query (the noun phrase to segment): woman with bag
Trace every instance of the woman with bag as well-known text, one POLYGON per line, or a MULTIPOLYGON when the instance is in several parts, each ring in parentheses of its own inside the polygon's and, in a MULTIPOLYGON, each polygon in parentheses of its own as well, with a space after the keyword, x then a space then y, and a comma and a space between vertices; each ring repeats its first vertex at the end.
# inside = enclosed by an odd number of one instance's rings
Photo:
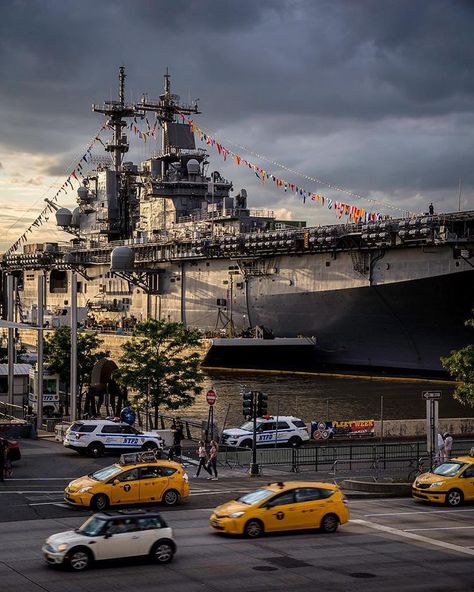
POLYGON ((203 468, 212 476, 212 475, 207 465, 207 453, 205 445, 203 441, 202 440, 198 442, 198 453, 199 463, 195 477, 198 478, 202 467, 203 468))
POLYGON ((211 440, 210 444, 209 459, 208 463, 209 471, 211 476, 207 478, 213 480, 218 480, 217 467, 217 456, 219 448, 218 444, 215 440, 211 440), (214 472, 214 477, 212 477, 212 469, 214 472))

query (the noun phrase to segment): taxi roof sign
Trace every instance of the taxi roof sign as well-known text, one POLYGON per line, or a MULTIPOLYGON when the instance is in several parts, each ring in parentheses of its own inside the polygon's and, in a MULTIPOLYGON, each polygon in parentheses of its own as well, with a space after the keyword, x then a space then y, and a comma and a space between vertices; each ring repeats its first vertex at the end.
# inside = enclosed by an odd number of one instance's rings
POLYGON ((123 466, 128 465, 144 463, 149 462, 157 462, 157 456, 156 451, 152 450, 147 451, 138 452, 130 453, 126 453, 121 455, 119 460, 119 464, 123 466))

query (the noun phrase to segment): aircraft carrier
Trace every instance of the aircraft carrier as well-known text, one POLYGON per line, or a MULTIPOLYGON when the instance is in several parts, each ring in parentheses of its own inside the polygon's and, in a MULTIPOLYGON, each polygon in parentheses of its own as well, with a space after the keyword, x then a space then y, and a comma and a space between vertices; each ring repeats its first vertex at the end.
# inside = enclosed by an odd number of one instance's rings
POLYGON ((201 329, 204 335, 249 336, 255 327, 264 327, 276 338, 314 338, 313 368, 332 366, 386 368, 418 372, 441 372, 440 357, 473 341, 464 323, 474 305, 474 212, 438 213, 363 223, 308 227, 303 223, 276 220, 273 212, 250 208, 245 189, 231 196, 232 183, 210 167, 208 153, 196 146, 193 130, 185 118, 199 113, 197 104, 182 105, 178 96, 171 93, 169 74, 165 75, 163 92, 154 102, 146 96, 138 103, 128 104, 125 99, 125 70, 120 68, 118 98, 92 108, 105 117, 105 124, 113 137, 103 146, 108 157, 85 176, 77 192, 77 206, 73 211, 56 207, 56 223, 73 238, 65 247, 52 243, 24 246, 24 253, 10 253, 1 260, 4 312, 6 273, 17 277, 18 301, 29 319, 37 301, 37 275, 44 272, 47 277, 46 304, 51 309, 69 307, 72 269, 79 272, 78 305, 94 313, 124 319, 161 318, 201 329), (155 120, 161 135, 161 149, 140 163, 126 162, 131 122, 155 120))

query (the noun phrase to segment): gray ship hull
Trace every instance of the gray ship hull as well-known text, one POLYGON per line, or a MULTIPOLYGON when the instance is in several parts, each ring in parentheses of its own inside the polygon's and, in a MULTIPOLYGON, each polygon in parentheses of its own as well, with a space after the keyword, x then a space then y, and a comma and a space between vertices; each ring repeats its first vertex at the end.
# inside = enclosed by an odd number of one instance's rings
POLYGON ((314 361, 321 364, 406 369, 420 371, 442 371, 440 356, 448 355, 450 351, 472 342, 473 332, 464 326, 464 322, 470 316, 473 303, 473 271, 446 275, 390 284, 280 296, 276 295, 261 295, 256 303, 251 306, 251 324, 261 324, 272 328, 276 336, 291 337, 298 335, 314 335, 317 339, 314 361))

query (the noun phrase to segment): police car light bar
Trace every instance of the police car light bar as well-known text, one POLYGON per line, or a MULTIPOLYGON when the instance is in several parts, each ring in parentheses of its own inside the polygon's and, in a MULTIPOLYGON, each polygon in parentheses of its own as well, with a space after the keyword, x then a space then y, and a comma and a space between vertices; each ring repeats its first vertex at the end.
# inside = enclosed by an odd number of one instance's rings
POLYGON ((157 458, 156 452, 153 450, 148 451, 139 452, 131 453, 126 453, 121 455, 119 460, 119 464, 123 466, 142 463, 151 462, 156 462, 157 458))

